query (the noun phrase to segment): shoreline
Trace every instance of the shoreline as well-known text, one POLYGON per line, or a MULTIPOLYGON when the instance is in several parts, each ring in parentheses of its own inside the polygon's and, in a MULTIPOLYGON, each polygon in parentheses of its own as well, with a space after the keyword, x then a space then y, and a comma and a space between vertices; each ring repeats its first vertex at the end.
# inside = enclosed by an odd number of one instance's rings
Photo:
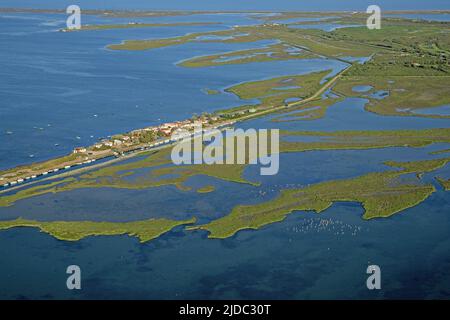
MULTIPOLYGON (((280 13, 303 14, 325 14, 327 15, 333 13, 350 13, 355 12, 362 13, 366 13, 365 11, 353 10, 350 9, 346 10, 330 10, 326 11, 306 10, 246 10, 162 10, 138 9, 134 10, 114 9, 88 9, 82 11, 86 14, 102 14, 106 13, 125 14, 130 14, 130 18, 134 14, 165 14, 163 15, 172 14, 182 14, 186 15, 199 14, 244 13, 254 13, 256 14, 261 13, 265 14, 270 13, 280 13)), ((61 13, 66 14, 66 9, 46 8, 39 9, 26 7, 0 7, 0 12, 11 13, 61 13)), ((450 14, 450 9, 408 10, 401 10, 387 10, 383 12, 386 14, 410 14, 414 13, 423 14, 450 14)))

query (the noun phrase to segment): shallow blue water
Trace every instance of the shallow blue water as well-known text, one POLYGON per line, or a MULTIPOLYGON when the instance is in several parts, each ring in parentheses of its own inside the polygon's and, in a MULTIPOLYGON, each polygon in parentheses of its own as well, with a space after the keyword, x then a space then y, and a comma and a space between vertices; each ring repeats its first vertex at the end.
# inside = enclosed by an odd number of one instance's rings
POLYGON ((413 110, 412 112, 417 114, 432 115, 438 115, 449 116, 450 114, 450 105, 444 105, 446 106, 441 106, 432 108, 420 109, 413 110))
POLYGON ((298 101, 300 101, 303 99, 294 97, 292 98, 285 99, 284 103, 285 102, 286 103, 290 103, 298 101))
POLYGON ((354 86, 352 89, 352 91, 357 92, 366 92, 370 91, 373 87, 368 85, 357 85, 359 86, 354 86))

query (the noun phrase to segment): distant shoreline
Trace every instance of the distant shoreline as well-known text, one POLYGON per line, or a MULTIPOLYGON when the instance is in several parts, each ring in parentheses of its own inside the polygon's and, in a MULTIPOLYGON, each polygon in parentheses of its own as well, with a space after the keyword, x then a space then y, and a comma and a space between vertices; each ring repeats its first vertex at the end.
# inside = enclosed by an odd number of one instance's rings
MULTIPOLYGON (((321 14, 344 13, 354 12, 365 13, 364 11, 352 10, 343 10, 303 11, 281 10, 203 10, 137 10, 107 9, 87 9, 82 11, 85 14, 90 14, 94 15, 111 13, 115 14, 126 15, 130 17, 136 16, 138 17, 144 14, 150 14, 155 17, 161 16, 180 15, 203 14, 237 13, 280 13, 303 14, 321 14)), ((66 14, 65 9, 44 9, 22 8, 18 8, 0 7, 0 13, 61 13, 66 14)), ((433 9, 429 10, 391 10, 383 11, 384 14, 450 14, 450 9, 433 9)))

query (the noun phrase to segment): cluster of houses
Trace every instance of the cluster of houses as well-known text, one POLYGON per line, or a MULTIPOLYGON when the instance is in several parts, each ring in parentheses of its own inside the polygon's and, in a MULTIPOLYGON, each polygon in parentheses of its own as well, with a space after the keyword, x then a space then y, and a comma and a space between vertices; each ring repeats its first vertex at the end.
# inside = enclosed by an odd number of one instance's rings
MULTIPOLYGON (((83 156, 83 160, 74 164, 50 170, 8 182, 3 184, 3 187, 13 186, 24 182, 28 180, 33 179, 63 170, 82 165, 91 163, 103 157, 112 155, 108 152, 101 153, 101 151, 110 151, 113 149, 118 149, 113 154, 117 156, 124 153, 122 150, 127 150, 127 152, 132 152, 139 149, 143 150, 171 143, 187 136, 191 136, 195 134, 199 128, 202 128, 203 132, 225 126, 233 125, 235 122, 230 120, 226 121, 218 117, 209 115, 204 115, 200 117, 181 121, 165 123, 155 127, 150 127, 132 131, 126 134, 113 136, 111 139, 104 139, 89 148, 83 147, 78 147, 73 150, 73 154, 79 156, 83 156), (152 139, 144 144, 141 137, 148 137, 150 133, 152 139)), ((5 177, 0 177, 0 181, 5 180, 5 177)))
POLYGON ((95 144, 90 148, 78 147, 73 150, 73 154, 95 154, 95 152, 114 149, 128 149, 138 145, 143 145, 142 138, 150 135, 151 139, 144 142, 150 147, 157 146, 164 143, 170 142, 170 139, 163 139, 175 135, 181 135, 187 131, 194 132, 197 128, 210 126, 218 121, 219 117, 215 116, 205 115, 196 119, 189 119, 180 121, 165 123, 158 126, 135 130, 123 135, 116 135, 108 139, 103 139, 99 142, 95 144))
POLYGON ((157 127, 149 128, 143 130, 147 130, 149 129, 161 134, 162 135, 167 137, 177 132, 194 131, 198 128, 208 126, 218 121, 220 118, 211 116, 209 117, 204 117, 197 119, 190 119, 168 123, 163 124, 157 127))

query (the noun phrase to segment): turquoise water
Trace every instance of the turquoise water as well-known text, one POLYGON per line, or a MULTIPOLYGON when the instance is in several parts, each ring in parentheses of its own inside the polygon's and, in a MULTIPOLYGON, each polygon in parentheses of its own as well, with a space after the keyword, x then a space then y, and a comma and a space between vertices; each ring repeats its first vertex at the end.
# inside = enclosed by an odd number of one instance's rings
MULTIPOLYGON (((60 241, 35 229, 19 228, 0 232, 0 298, 15 299, 99 298, 182 299, 295 299, 450 298, 450 216, 450 197, 435 180, 435 176, 450 178, 450 170, 448 165, 422 178, 435 186, 438 191, 421 204, 388 219, 362 220, 363 209, 356 203, 337 203, 320 215, 310 212, 295 212, 282 222, 269 225, 259 230, 245 230, 226 240, 208 240, 205 232, 188 232, 178 228, 149 243, 140 244, 137 239, 126 236, 108 237, 90 237, 77 242, 60 241), (366 289, 366 267, 371 264, 380 265, 382 272, 382 291, 373 292, 366 289), (66 266, 78 264, 82 270, 82 291, 73 292, 66 289, 66 266)), ((335 75, 345 64, 324 59, 272 62, 198 69, 178 67, 175 62, 192 57, 265 46, 271 41, 246 44, 197 43, 143 52, 114 52, 104 48, 108 43, 120 43, 123 39, 177 36, 190 32, 222 29, 237 23, 254 23, 254 19, 241 15, 208 15, 204 21, 226 21, 225 25, 117 30, 64 34, 56 31, 64 22, 59 15, 16 15, 7 18, 0 16, 0 41, 7 44, 0 53, 0 66, 5 76, 0 86, 0 162, 0 168, 27 162, 31 153, 38 159, 64 154, 77 145, 90 143, 102 136, 189 116, 193 113, 247 103, 230 94, 207 95, 202 91, 206 88, 221 90, 237 83, 284 75, 331 69, 335 75)), ((44 220, 132 221, 158 217, 181 219, 197 215, 202 223, 227 215, 237 204, 255 204, 275 198, 280 189, 298 188, 324 181, 354 177, 370 172, 392 169, 382 163, 388 160, 403 161, 441 158, 429 152, 450 148, 448 144, 436 144, 421 148, 402 147, 370 150, 322 151, 282 154, 280 158, 280 172, 275 176, 259 176, 259 166, 248 166, 244 173, 245 180, 262 183, 259 187, 224 181, 204 176, 191 177, 186 183, 194 191, 181 191, 173 186, 136 190, 106 188, 82 189, 30 198, 0 209, 0 219, 22 218, 44 220), (212 184, 217 190, 207 194, 196 193, 195 189, 212 184)), ((314 121, 272 122, 273 115, 239 124, 241 128, 273 128, 291 130, 382 130, 440 128, 449 127, 450 120, 413 117, 382 117, 364 110, 367 99, 349 98, 330 107, 325 117, 314 121)), ((144 167, 125 179, 137 179, 149 171, 144 167)), ((183 21, 202 21, 203 17, 183 17, 183 21)), ((301 137, 289 137, 289 141, 307 141, 301 137)), ((102 22, 100 18, 92 16, 89 23, 102 22)), ((174 17, 157 19, 169 22, 174 17)))

